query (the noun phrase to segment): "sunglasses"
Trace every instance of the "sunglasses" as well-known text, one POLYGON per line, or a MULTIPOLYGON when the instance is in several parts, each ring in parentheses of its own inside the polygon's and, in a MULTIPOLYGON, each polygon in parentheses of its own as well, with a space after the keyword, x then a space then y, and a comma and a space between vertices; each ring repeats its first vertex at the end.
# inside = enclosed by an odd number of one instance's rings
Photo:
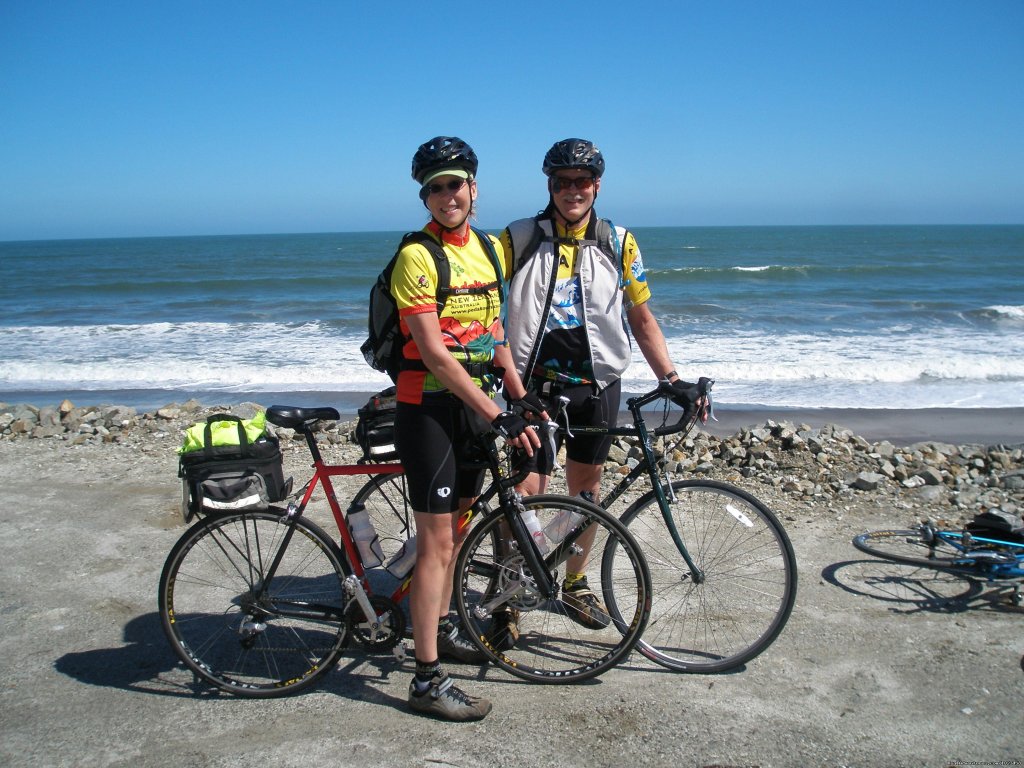
POLYGON ((446 191, 452 193, 458 192, 468 181, 464 179, 457 179, 444 183, 432 183, 424 186, 428 193, 432 195, 446 191))
POLYGON ((589 176, 574 178, 566 178, 554 176, 551 181, 553 191, 557 193, 565 189, 570 189, 574 188, 580 191, 586 191, 592 188, 594 182, 594 178, 589 176))

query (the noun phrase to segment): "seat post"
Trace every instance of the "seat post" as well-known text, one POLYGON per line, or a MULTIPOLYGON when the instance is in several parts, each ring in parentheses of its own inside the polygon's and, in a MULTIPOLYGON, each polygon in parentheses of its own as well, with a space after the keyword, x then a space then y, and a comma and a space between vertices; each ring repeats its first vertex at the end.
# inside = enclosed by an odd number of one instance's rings
POLYGON ((303 422, 299 428, 299 430, 304 436, 313 459, 314 464, 322 464, 322 457, 315 436, 311 427, 312 422, 303 422))

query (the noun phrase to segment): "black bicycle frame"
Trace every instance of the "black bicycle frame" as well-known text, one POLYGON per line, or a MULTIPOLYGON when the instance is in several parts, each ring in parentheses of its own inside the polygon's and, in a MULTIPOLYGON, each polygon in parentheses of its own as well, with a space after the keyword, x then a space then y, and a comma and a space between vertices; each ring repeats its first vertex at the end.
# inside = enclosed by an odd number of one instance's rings
POLYGON ((671 538, 689 568, 693 582, 700 585, 704 580, 704 574, 697 566, 688 551, 674 523, 665 492, 667 486, 671 491, 671 485, 659 477, 650 434, 641 410, 645 406, 663 397, 660 392, 656 391, 644 395, 627 399, 626 405, 633 418, 633 426, 602 427, 570 426, 572 433, 638 437, 644 457, 599 503, 606 510, 634 484, 645 473, 649 478, 665 524, 671 538))

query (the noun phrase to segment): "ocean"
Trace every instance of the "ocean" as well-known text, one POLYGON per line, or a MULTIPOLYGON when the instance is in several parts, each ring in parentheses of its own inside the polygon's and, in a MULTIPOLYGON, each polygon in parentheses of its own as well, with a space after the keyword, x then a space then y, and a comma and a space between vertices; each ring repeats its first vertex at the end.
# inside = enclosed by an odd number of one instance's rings
MULTIPOLYGON (((818 226, 814 227, 676 227, 635 229, 653 293, 652 305, 680 374, 687 379, 714 377, 716 403, 725 408, 984 408, 1024 406, 1024 226, 818 226)), ((401 232, 380 232, 0 242, 0 350, 0 401, 52 405, 67 397, 77 405, 112 403, 150 409, 196 397, 206 406, 253 400, 264 404, 333 405, 348 412, 389 381, 366 365, 358 349, 365 336, 368 287, 392 254, 401 232)), ((637 350, 623 381, 626 392, 641 392, 653 382, 651 373, 637 350)))

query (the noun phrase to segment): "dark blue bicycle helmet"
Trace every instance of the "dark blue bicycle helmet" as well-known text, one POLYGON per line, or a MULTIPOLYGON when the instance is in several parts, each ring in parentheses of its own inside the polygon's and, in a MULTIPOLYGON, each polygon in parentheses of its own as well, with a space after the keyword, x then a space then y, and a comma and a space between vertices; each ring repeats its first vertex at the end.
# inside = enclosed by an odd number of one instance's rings
POLYGON ((544 158, 542 169, 545 175, 550 176, 559 170, 581 169, 591 171, 595 178, 600 178, 604 172, 605 166, 603 157, 599 149, 590 141, 577 138, 569 138, 555 143, 548 151, 544 158))
POLYGON ((478 161, 474 151, 467 143, 457 137, 438 136, 421 145, 417 150, 412 161, 412 176, 421 186, 434 177, 442 174, 438 171, 458 170, 463 171, 470 180, 476 176, 478 161))

